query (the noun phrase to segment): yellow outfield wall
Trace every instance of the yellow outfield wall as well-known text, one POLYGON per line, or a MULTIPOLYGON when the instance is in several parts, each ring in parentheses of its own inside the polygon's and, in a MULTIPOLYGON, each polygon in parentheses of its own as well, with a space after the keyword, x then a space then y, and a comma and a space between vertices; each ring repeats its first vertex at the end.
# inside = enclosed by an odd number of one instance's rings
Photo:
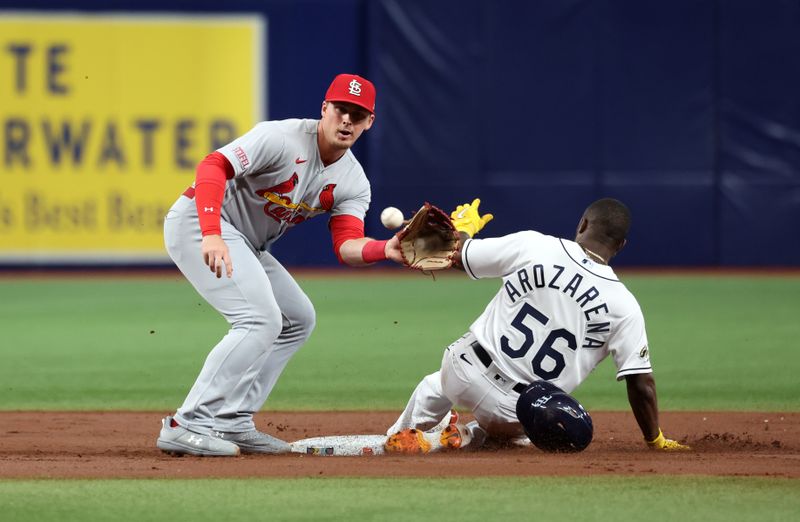
POLYGON ((196 164, 210 151, 226 143, 265 118, 265 21, 259 16, 74 16, 2 12, 0 19, 0 178, 0 262, 122 261, 166 260, 162 235, 163 215, 183 190, 192 183, 196 164))

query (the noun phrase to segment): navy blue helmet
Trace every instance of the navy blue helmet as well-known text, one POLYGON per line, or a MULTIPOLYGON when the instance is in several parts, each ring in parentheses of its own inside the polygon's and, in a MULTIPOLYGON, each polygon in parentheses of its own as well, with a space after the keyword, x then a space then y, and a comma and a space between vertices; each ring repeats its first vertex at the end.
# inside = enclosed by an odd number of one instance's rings
POLYGON ((520 394, 516 406, 517 417, 528 437, 536 447, 548 452, 578 452, 583 450, 590 444, 593 434, 593 424, 589 414, 578 401, 558 387, 547 381, 538 381, 531 384, 520 394))

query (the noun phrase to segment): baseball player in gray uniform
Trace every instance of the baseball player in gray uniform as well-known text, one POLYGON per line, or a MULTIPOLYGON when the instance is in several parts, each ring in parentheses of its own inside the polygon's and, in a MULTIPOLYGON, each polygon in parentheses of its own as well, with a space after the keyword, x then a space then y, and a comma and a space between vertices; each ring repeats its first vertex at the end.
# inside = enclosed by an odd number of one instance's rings
MULTIPOLYGON (((388 430, 387 451, 410 452, 434 451, 441 447, 456 447, 489 435, 516 437, 522 433, 515 406, 520 393, 533 381, 549 381, 570 394, 603 359, 610 355, 617 369, 617 380, 625 379, 630 405, 648 446, 664 450, 687 449, 681 443, 665 438, 660 428, 655 387, 644 320, 639 304, 608 264, 625 245, 631 217, 627 207, 617 200, 607 198, 593 202, 581 217, 574 242, 527 230, 499 238, 462 240, 458 263, 472 279, 501 278, 503 282, 497 294, 465 334, 446 349, 440 370, 421 380, 402 414, 388 430), (454 436, 449 413, 454 405, 470 409, 476 421, 456 428, 461 436, 454 436)), ((451 214, 464 239, 483 227, 477 209, 464 204, 451 214)))
POLYGON ((383 242, 364 237, 364 217, 371 199, 370 186, 363 170, 349 148, 373 125, 376 93, 372 82, 354 74, 340 74, 333 80, 323 101, 320 120, 300 119, 261 122, 242 136, 208 156, 198 165, 195 183, 174 204, 166 216, 164 226, 166 248, 173 261, 198 292, 232 325, 229 331, 210 352, 201 371, 177 414, 164 418, 156 446, 168 453, 227 456, 243 453, 281 453, 290 451, 288 443, 257 430, 252 416, 261 408, 291 356, 306 342, 315 326, 315 313, 311 302, 279 261, 268 252, 270 245, 289 229, 320 214, 328 214, 335 253, 341 262, 358 267, 388 258, 399 263, 401 257, 395 251, 396 238, 383 242))

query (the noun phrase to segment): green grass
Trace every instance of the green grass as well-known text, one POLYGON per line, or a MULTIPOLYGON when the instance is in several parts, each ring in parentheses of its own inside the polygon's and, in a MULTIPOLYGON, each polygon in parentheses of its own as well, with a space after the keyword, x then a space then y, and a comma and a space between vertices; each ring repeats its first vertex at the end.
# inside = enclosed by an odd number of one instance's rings
MULTIPOLYGON (((636 276, 622 277, 627 286, 637 297, 644 311, 661 408, 668 410, 772 410, 797 411, 800 407, 800 350, 796 347, 800 334, 800 277, 696 276, 636 276)), ((576 394, 596 409, 624 409, 628 406, 618 399, 625 394, 623 382, 613 389, 606 384, 613 379, 614 369, 610 361, 605 361, 598 370, 605 377, 591 376, 576 394)))
MULTIPOLYGON (((501 477, 447 480, 446 489, 441 479, 347 478, 212 480, 0 480, 0 520, 392 520, 398 518, 464 520, 634 520, 663 521, 794 520, 800 508, 797 480, 719 477, 602 477, 501 477)), ((122 409, 171 411, 181 402, 210 348, 228 327, 179 275, 172 279, 0 280, 0 409, 122 409)), ((444 346, 462 334, 498 289, 497 281, 473 282, 461 277, 442 277, 434 281, 421 276, 393 278, 299 278, 318 310, 318 327, 311 340, 292 360, 267 404, 267 409, 401 409, 420 377, 438 368, 444 346)), ((800 352, 797 348, 800 278, 639 276, 624 277, 644 309, 662 409, 797 410, 800 405, 800 352)), ((575 394, 590 409, 628 409, 624 384, 615 382, 613 364, 606 360, 575 394)))
POLYGON ((446 485, 440 480, 384 478, 204 480, 0 481, 0 512, 5 520, 45 521, 182 520, 456 520, 463 521, 518 520, 624 520, 670 521, 686 519, 710 522, 736 520, 781 521, 795 520, 800 507, 797 481, 746 478, 646 477, 623 478, 605 477, 495 477, 474 479, 448 478, 446 485))
MULTIPOLYGON (((172 279, 0 280, 0 409, 99 409, 172 410, 183 400, 208 351, 227 330, 227 325, 179 275, 172 279)), ((291 361, 268 402, 268 409, 401 409, 419 379, 438 368, 443 348, 463 333, 498 289, 497 281, 472 282, 462 277, 400 277, 299 278, 317 308, 318 326, 310 341, 291 361)), ((661 409, 793 410, 800 410, 800 352, 797 348, 800 277, 640 276, 622 277, 640 301, 646 317, 661 409)), ((590 409, 628 409, 624 384, 615 381, 613 364, 607 359, 574 394, 590 409)))

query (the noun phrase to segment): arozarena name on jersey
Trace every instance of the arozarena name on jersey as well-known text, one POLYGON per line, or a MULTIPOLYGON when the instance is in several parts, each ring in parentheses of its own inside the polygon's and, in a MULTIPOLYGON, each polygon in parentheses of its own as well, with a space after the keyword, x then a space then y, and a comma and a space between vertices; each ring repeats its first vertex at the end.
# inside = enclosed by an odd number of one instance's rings
MULTIPOLYGON (((505 281, 504 288, 510 300, 514 303, 520 298, 536 289, 555 290, 571 297, 581 308, 587 321, 595 319, 602 313, 607 314, 609 310, 605 301, 598 304, 594 303, 600 296, 600 292, 594 285, 584 290, 580 288, 584 278, 581 274, 572 272, 565 273, 565 266, 552 265, 545 270, 545 265, 537 264, 530 267, 523 268, 517 271, 515 283, 510 279, 505 281), (594 306, 587 308, 590 303, 594 306)), ((598 348, 605 344, 610 325, 610 320, 605 322, 591 322, 587 324, 587 333, 598 334, 599 339, 588 336, 584 338, 583 348, 598 348)))
POLYGON ((143 116, 125 122, 109 119, 102 121, 89 118, 55 121, 45 118, 35 121, 18 117, 8 118, 3 123, 3 159, 5 167, 20 166, 27 169, 35 168, 40 161, 46 161, 48 166, 55 167, 67 162, 75 166, 85 165, 103 167, 112 165, 122 169, 134 165, 148 168, 165 162, 158 160, 160 154, 171 154, 171 159, 176 169, 193 170, 199 157, 206 151, 214 150, 231 141, 238 135, 235 123, 227 119, 215 119, 204 121, 189 117, 172 121, 156 117, 143 116), (163 151, 158 145, 164 142, 164 138, 169 139, 169 145, 163 151))

